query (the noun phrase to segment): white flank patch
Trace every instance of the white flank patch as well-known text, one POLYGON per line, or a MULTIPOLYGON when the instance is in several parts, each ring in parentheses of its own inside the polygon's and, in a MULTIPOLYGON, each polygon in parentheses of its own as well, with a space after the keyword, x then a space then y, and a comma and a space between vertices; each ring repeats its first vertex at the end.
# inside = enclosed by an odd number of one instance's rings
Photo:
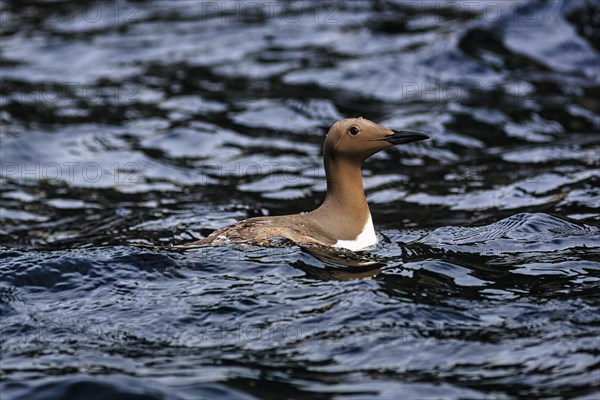
POLYGON ((334 246, 344 248, 353 251, 357 251, 372 246, 376 244, 378 240, 377 239, 372 221, 370 213, 368 219, 360 234, 356 238, 352 240, 338 240, 334 246))

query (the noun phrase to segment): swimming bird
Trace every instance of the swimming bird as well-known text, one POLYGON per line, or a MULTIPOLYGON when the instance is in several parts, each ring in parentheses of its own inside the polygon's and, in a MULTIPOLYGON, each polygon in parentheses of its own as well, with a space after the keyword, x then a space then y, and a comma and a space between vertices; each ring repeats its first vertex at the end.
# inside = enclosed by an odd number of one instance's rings
POLYGON ((203 239, 184 245, 192 247, 210 245, 219 245, 232 242, 240 242, 249 244, 268 245, 276 238, 284 238, 300 245, 321 245, 342 248, 354 251, 362 250, 376 244, 377 240, 370 211, 364 191, 361 170, 364 161, 377 152, 393 146, 428 139, 427 135, 418 132, 393 130, 361 117, 340 120, 333 124, 326 135, 323 148, 323 155, 327 186, 327 192, 324 200, 318 208, 309 212, 291 215, 256 217, 244 220, 236 224, 219 229, 203 239))

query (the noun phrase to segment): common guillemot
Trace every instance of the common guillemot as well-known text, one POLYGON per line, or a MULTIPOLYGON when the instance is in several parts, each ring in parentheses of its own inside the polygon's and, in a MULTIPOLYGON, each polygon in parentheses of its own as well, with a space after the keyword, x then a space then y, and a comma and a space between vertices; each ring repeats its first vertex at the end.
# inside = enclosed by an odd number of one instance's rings
POLYGON ((203 239, 184 245, 186 247, 217 245, 233 242, 262 245, 270 245, 275 238, 285 238, 300 245, 305 244, 330 246, 356 251, 375 245, 377 241, 369 207, 364 192, 361 170, 363 162, 375 153, 392 146, 428 139, 427 135, 417 132, 392 130, 361 117, 341 120, 334 123, 326 135, 323 150, 323 155, 327 184, 327 193, 324 201, 318 208, 310 212, 292 215, 257 217, 246 219, 236 224, 219 229, 203 239))

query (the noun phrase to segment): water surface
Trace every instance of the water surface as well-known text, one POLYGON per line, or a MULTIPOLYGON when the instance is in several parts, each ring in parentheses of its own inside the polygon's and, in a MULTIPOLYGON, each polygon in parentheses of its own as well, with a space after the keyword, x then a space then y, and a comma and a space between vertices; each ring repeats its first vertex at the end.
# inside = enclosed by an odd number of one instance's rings
POLYGON ((333 399, 597 398, 599 385, 600 192, 599 188, 600 56, 597 1, 531 2, 303 2, 282 3, 121 1, 92 3, 3 1, 1 33, 0 230, 1 394, 4 399, 155 399, 282 398, 333 399), (426 131, 433 139, 391 149, 368 160, 364 169, 366 192, 381 243, 361 256, 319 254, 293 246, 270 248, 232 246, 184 251, 136 247, 132 244, 183 244, 245 217, 303 212, 319 205, 326 191, 320 151, 326 129, 337 119, 361 115, 393 128, 426 131))

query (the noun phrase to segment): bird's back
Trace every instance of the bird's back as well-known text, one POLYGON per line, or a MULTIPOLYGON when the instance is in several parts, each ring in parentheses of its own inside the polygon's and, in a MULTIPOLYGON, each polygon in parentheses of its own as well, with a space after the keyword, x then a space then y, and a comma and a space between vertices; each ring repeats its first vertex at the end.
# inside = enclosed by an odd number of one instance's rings
POLYGON ((336 240, 322 230, 309 213, 282 216, 262 217, 255 217, 244 220, 234 225, 227 226, 217 230, 205 238, 188 244, 192 246, 217 245, 233 242, 260 245, 270 245, 277 238, 285 238, 299 244, 319 244, 329 246, 335 245, 336 240))

